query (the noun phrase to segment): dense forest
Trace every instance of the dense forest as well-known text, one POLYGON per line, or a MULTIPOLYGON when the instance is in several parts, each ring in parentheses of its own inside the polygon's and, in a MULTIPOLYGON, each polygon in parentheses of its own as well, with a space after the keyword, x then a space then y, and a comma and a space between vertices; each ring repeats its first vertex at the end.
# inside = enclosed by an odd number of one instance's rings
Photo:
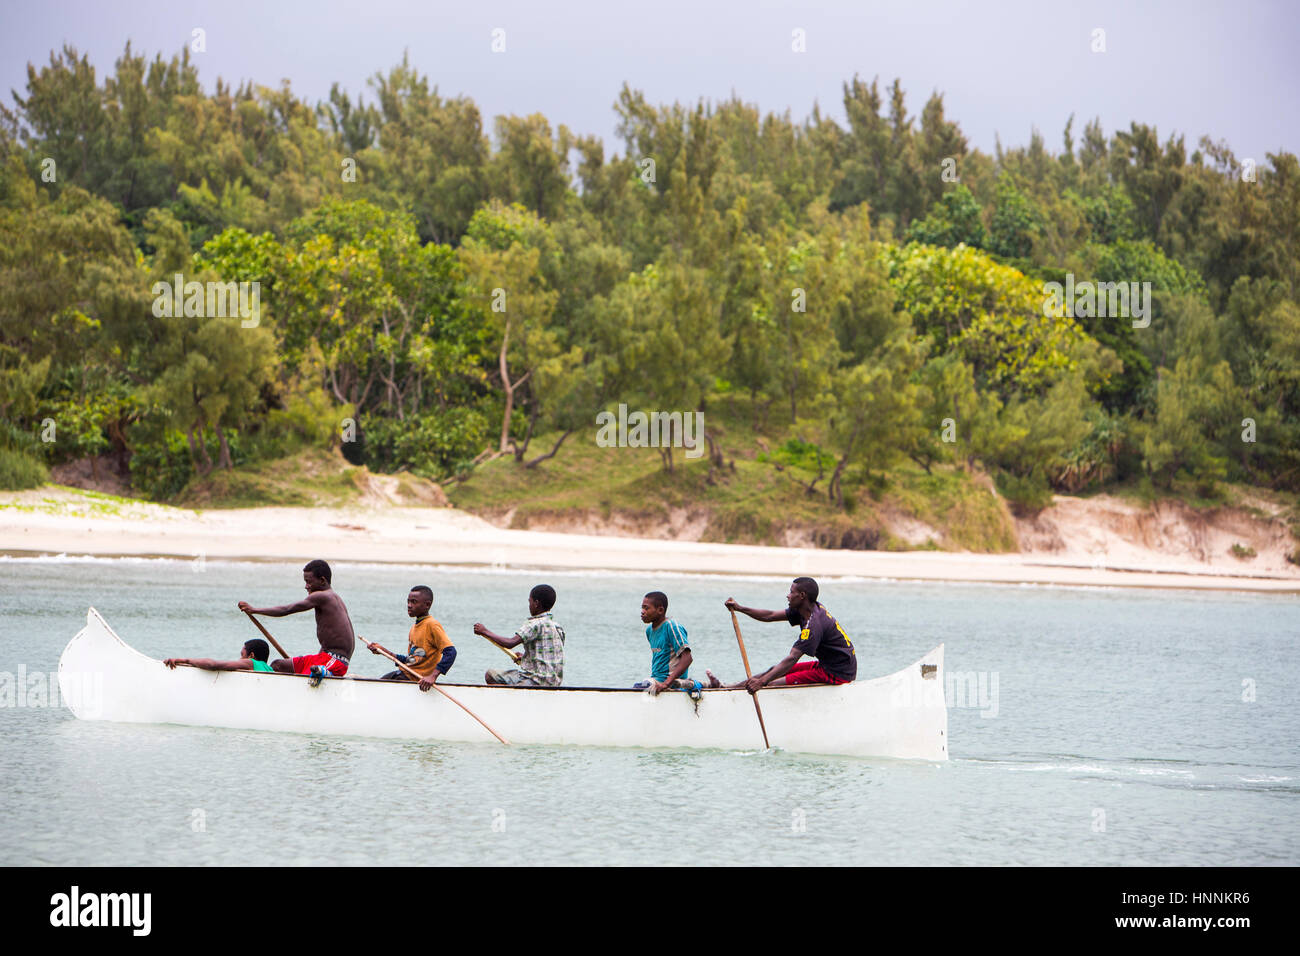
MULTIPOLYGON (((725 402, 758 429, 810 439, 787 442, 789 454, 812 452, 830 503, 893 466, 983 468, 1016 503, 1137 479, 1163 489, 1235 481, 1295 491, 1300 484, 1300 172, 1292 153, 1244 159, 1208 137, 1193 146, 1137 121, 1107 137, 1097 123, 1068 122, 1053 148, 1034 130, 1026 146, 974 151, 936 93, 912 116, 902 86, 852 78, 842 88, 847 127, 824 115, 764 115, 741 99, 656 106, 625 85, 615 101, 622 154, 538 115, 483 118, 471 98, 445 96, 404 59, 357 96, 334 86, 326 103, 307 104, 286 85, 203 88, 188 54, 150 60, 128 47, 107 76, 70 47, 54 54, 0 112, 0 488, 34 486, 59 462, 104 456, 127 467, 136 492, 165 501, 196 477, 329 444, 372 469, 463 479, 492 457, 539 469, 566 438, 590 442, 598 412, 615 407, 707 412, 725 402)), ((712 462, 726 440, 705 421, 712 462)))

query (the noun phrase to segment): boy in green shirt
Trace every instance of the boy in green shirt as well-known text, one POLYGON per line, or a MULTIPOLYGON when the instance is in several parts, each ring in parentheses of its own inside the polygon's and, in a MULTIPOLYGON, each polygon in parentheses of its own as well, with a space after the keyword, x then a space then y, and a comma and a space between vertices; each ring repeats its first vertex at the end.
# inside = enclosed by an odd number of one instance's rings
POLYGON ((667 618, 668 599, 664 592, 652 591, 645 595, 641 604, 641 621, 647 625, 645 633, 651 649, 651 675, 649 681, 641 681, 634 685, 634 689, 648 689, 652 695, 676 686, 696 690, 700 685, 689 678, 689 668, 692 662, 692 653, 687 640, 687 631, 677 621, 667 618))
POLYGON ((162 662, 172 670, 179 665, 215 671, 230 671, 243 670, 259 672, 273 672, 268 663, 269 647, 266 641, 259 638, 246 641, 241 650, 240 659, 232 661, 219 661, 211 659, 171 658, 162 662))

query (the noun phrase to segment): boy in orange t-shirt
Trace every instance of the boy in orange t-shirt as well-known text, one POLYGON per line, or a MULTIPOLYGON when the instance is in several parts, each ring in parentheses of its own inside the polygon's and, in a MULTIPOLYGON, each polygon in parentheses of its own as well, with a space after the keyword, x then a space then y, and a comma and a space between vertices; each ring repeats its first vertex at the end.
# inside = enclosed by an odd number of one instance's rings
MULTIPOLYGON (((456 650, 440 622, 428 615, 434 599, 431 589, 423 585, 417 585, 409 592, 407 600, 407 614, 416 620, 409 630, 407 653, 394 655, 398 660, 407 665, 425 680, 436 682, 438 676, 446 674, 454 662, 456 655, 456 650)), ((401 668, 383 675, 382 680, 416 680, 401 668)), ((380 653, 372 642, 369 646, 373 653, 380 653)))

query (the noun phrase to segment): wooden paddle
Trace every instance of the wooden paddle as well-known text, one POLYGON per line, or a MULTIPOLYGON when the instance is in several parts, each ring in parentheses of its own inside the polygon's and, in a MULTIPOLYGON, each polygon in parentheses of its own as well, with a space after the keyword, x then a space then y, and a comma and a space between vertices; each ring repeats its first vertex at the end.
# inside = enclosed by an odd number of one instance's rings
POLYGON ((510 649, 503 646, 485 635, 479 635, 499 649, 504 653, 517 665, 522 658, 522 653, 517 655, 510 649))
POLYGON ((283 659, 290 659, 288 654, 278 643, 265 627, 259 622, 250 610, 245 612, 250 620, 261 632, 280 655, 283 659))
MULTIPOLYGON (((446 691, 436 682, 432 682, 433 688, 472 717, 502 743, 508 746, 509 742, 472 711, 446 691)), ((411 668, 397 659, 394 655, 381 645, 376 644, 379 653, 388 658, 400 668, 408 673, 417 681, 421 680, 421 675, 411 668)), ((358 637, 358 641, 366 639, 358 637)))
MULTIPOLYGON (((731 609, 731 617, 738 642, 747 677, 753 677, 735 611, 731 609)), ((755 692, 752 696, 766 748, 770 748, 761 709, 755 692)))

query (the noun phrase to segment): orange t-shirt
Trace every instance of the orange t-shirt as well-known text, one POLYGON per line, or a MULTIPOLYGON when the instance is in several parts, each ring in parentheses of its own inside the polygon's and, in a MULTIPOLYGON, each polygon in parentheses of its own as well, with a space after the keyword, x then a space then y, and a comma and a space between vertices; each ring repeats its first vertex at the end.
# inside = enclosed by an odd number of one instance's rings
POLYGON ((408 636, 408 665, 423 677, 435 671, 445 649, 453 645, 440 622, 430 616, 426 616, 416 621, 411 627, 408 636))

